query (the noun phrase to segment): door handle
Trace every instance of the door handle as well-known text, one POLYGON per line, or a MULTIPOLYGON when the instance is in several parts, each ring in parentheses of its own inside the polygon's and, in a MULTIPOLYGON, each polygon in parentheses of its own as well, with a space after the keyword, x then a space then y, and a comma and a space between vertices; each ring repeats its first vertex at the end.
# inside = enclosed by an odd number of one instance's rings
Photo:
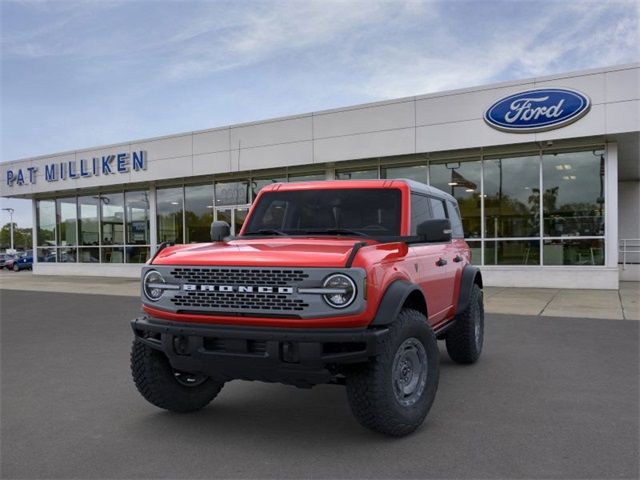
POLYGON ((453 262, 458 263, 462 261, 464 259, 461 256, 457 255, 453 258, 453 262))
POLYGON ((448 263, 445 259, 441 258, 436 262, 436 265, 440 267, 444 266, 448 263))

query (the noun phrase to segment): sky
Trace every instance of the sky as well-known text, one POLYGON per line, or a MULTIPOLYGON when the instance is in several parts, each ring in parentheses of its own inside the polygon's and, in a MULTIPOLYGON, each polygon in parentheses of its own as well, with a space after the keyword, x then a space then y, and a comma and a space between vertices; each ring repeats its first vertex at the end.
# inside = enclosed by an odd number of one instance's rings
MULTIPOLYGON (((375 101, 570 71, 640 61, 640 0, 621 1, 490 1, 332 1, 328 0, 250 1, 203 1, 89 0, 83 1, 1 0, 1 84, 1 135, 0 162, 45 154, 375 101)), ((31 226, 31 207, 29 201, 2 199, 2 206, 15 208, 14 220, 21 226, 31 226)), ((8 221, 8 213, 0 210, 0 226, 8 221)))

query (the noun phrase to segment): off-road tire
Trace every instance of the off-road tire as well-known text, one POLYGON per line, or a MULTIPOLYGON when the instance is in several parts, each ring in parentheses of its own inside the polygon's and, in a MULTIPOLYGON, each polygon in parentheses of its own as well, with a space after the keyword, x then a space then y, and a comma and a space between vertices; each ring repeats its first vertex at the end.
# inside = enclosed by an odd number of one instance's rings
POLYGON ((446 348, 450 358, 457 363, 466 364, 475 363, 481 355, 484 337, 484 317, 483 294, 482 290, 477 284, 473 284, 469 302, 467 309, 457 316, 455 323, 447 332, 445 338, 446 344, 446 348))
POLYGON ((402 309, 395 321, 389 327, 389 334, 381 341, 379 354, 367 364, 356 367, 346 375, 346 388, 348 400, 353 414, 361 425, 375 431, 392 436, 402 436, 412 433, 422 424, 433 403, 437 389, 439 377, 439 356, 436 338, 424 315, 414 309, 402 309), (401 346, 410 339, 414 339, 421 343, 426 354, 426 384, 413 405, 407 406, 402 405, 394 392, 393 372, 394 360, 401 346))
POLYGON ((200 410, 209 404, 218 394, 224 386, 224 382, 218 382, 208 378, 198 385, 190 386, 181 385, 176 379, 174 372, 166 355, 138 341, 134 340, 131 353, 131 369, 134 382, 138 390, 147 401, 156 406, 170 411, 184 413, 200 410))

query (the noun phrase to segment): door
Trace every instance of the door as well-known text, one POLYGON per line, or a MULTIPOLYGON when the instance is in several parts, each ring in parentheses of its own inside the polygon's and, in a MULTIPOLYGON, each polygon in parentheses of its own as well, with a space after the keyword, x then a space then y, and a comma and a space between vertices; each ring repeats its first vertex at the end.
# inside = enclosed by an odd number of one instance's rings
MULTIPOLYGON (((444 243, 433 243, 415 244, 411 247, 416 261, 416 268, 417 280, 427 300, 430 324, 435 325, 449 317, 452 311, 455 286, 455 277, 457 265, 455 261, 456 250, 451 241, 444 243)), ((444 202, 440 199, 412 192, 411 211, 411 232, 415 235, 417 226, 421 222, 430 218, 441 219, 447 219, 447 212, 444 202)))

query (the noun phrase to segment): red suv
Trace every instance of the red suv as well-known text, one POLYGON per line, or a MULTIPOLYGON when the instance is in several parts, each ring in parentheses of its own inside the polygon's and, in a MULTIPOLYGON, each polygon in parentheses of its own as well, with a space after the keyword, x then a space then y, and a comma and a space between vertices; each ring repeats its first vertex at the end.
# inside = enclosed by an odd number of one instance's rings
POLYGON ((143 316, 131 321, 135 336, 131 358, 132 374, 138 390, 151 404, 173 411, 186 412, 201 409, 214 399, 227 381, 237 379, 276 382, 305 387, 328 383, 345 385, 351 410, 363 426, 394 436, 406 435, 421 425, 433 402, 438 384, 438 339, 445 341, 449 356, 458 363, 474 363, 482 351, 484 324, 482 278, 478 268, 471 265, 470 249, 465 241, 456 199, 444 192, 410 180, 373 180, 273 184, 261 190, 238 237, 229 237, 229 224, 214 221, 211 229, 212 243, 185 245, 163 245, 142 270, 143 316))

